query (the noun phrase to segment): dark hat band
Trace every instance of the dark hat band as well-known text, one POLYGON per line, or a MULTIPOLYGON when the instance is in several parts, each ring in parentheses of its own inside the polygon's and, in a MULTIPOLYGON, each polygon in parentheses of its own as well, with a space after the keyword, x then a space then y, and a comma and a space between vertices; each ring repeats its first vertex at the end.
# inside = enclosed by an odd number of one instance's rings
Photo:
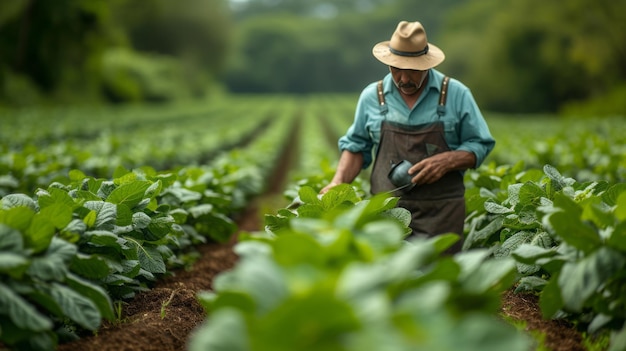
POLYGON ((428 45, 426 45, 426 47, 422 50, 413 52, 409 52, 396 50, 392 48, 389 45, 389 48, 390 52, 394 54, 399 56, 412 57, 416 57, 424 55, 428 53, 429 49, 428 45))

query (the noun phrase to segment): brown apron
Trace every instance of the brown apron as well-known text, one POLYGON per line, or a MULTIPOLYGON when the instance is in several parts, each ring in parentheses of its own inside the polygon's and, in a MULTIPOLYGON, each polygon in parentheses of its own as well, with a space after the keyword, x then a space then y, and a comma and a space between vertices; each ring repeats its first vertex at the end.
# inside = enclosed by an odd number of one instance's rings
MULTIPOLYGON (((465 217, 465 201, 464 196, 465 190, 462 173, 458 171, 453 171, 446 174, 435 183, 413 187, 408 190, 402 190, 394 191, 394 196, 400 196, 398 206, 408 209, 412 214, 412 221, 410 225, 412 232, 411 236, 433 236, 446 233, 456 233, 462 236, 465 217)), ((450 150, 444 136, 444 126, 442 121, 415 126, 396 123, 385 120, 381 123, 380 141, 371 176, 371 192, 375 194, 396 189, 387 176, 393 165, 405 159, 414 164, 423 159, 442 152, 450 150)), ((445 95, 447 91, 447 76, 442 87, 438 109, 440 115, 445 114, 445 95)), ((382 87, 379 82, 379 101, 386 111, 382 87)), ((459 242, 448 252, 458 252, 463 243, 459 242)), ((385 112, 381 107, 381 114, 385 112)))

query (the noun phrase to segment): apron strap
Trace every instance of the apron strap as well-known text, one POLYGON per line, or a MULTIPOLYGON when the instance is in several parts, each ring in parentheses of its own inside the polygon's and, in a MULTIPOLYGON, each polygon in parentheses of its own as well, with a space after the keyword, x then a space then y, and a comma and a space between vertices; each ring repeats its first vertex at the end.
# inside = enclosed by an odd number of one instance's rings
POLYGON ((381 115, 385 115, 388 111, 388 109, 385 100, 383 89, 383 82, 384 81, 380 80, 377 85, 378 97, 380 111, 381 115))
MULTIPOLYGON (((440 117, 446 114, 446 108, 447 94, 449 82, 449 77, 445 76, 442 81, 441 89, 439 99, 439 103, 437 107, 437 112, 440 117)), ((378 98, 380 111, 381 115, 385 115, 388 111, 388 109, 385 100, 383 89, 383 80, 379 80, 377 86, 378 98)))
POLYGON ((448 76, 445 76, 442 82, 440 94, 438 107, 437 108, 437 112, 440 117, 446 114, 446 110, 447 92, 448 88, 449 78, 448 76))

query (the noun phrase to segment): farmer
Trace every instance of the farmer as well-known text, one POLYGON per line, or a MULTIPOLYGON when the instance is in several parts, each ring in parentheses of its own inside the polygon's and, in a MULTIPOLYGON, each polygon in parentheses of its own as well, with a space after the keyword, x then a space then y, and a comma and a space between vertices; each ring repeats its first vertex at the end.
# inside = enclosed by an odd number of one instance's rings
MULTIPOLYGON (((420 236, 431 236, 451 232, 463 235, 465 212, 463 173, 466 169, 478 167, 494 147, 495 141, 469 89, 457 80, 448 78, 433 68, 444 61, 445 56, 441 49, 427 41, 427 35, 421 23, 401 21, 389 40, 378 43, 373 48, 373 55, 381 62, 388 66, 389 72, 381 81, 371 83, 362 91, 356 106, 354 122, 338 142, 341 153, 336 172, 331 182, 321 190, 322 194, 340 183, 351 183, 359 173, 373 162, 371 177, 371 193, 390 192, 400 197, 398 205, 412 212, 411 235, 420 236), (392 168, 404 160, 410 162, 410 167, 402 172, 413 183, 399 189, 391 180, 392 168), (372 160, 372 149, 376 156, 372 160)), ((457 252, 463 244, 459 241, 449 252, 457 252)))

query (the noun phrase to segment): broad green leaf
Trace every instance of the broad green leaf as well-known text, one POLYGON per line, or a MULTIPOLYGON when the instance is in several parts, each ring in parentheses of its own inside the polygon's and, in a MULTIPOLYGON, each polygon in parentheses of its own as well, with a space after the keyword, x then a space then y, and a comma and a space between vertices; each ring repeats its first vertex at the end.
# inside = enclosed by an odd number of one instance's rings
MULTIPOLYGON (((322 202, 321 201, 318 197, 319 194, 312 188, 308 186, 302 186, 299 191, 299 195, 302 201, 306 203, 318 204, 322 202)), ((339 192, 336 188, 334 193, 335 197, 339 192)))
POLYGON ((78 293, 92 301, 97 306, 98 310, 102 316, 112 322, 115 318, 113 307, 109 294, 103 288, 88 281, 72 274, 68 274, 66 283, 69 287, 78 293))
POLYGON ((28 228, 25 233, 25 240, 26 246, 33 249, 37 253, 43 251, 49 246, 52 239, 55 234, 55 228, 54 223, 50 221, 48 216, 39 212, 34 215, 29 227, 28 228))
POLYGON ((53 204, 60 204, 71 209, 72 209, 77 205, 74 201, 66 191, 61 189, 55 188, 50 187, 46 192, 39 192, 38 195, 37 200, 40 207, 43 208, 47 207, 53 204))
POLYGON ((614 331, 611 332, 611 338, 610 345, 608 351, 621 351, 626 349, 626 323, 625 323, 620 330, 614 331))
POLYGON ((133 228, 137 230, 140 229, 146 229, 152 220, 152 218, 143 212, 137 212, 132 214, 132 222, 133 228))
POLYGON ((599 234, 586 223, 582 222, 579 217, 571 213, 563 212, 558 212, 551 215, 549 218, 550 223, 554 229, 556 235, 562 238, 562 240, 580 250, 588 253, 598 248, 602 243, 599 234))
POLYGON ((24 194, 9 194, 0 199, 0 203, 2 204, 2 209, 6 209, 5 210, 17 207, 25 207, 35 211, 39 208, 36 203, 33 199, 28 196, 24 194))
POLYGON ((535 276, 525 276, 520 279, 514 293, 525 292, 534 292, 541 291, 548 282, 548 281, 542 278, 535 276))
MULTIPOLYGON (((255 315, 254 314, 256 310, 255 302, 249 294, 239 291, 226 291, 214 296, 216 297, 209 303, 206 296, 204 301, 203 306, 209 313, 224 308, 235 308, 247 314, 255 315)), ((197 297, 200 301, 200 296, 197 297)))
POLYGON ((121 184, 129 182, 134 180, 137 178, 137 174, 134 173, 130 171, 123 166, 122 165, 118 165, 115 169, 113 174, 113 178, 115 179, 117 184, 121 184))
POLYGON ((534 264, 540 259, 552 257, 556 256, 558 253, 554 250, 541 247, 535 245, 527 244, 520 244, 511 254, 516 260, 522 263, 527 264, 534 264))
POLYGON ((0 273, 8 275, 15 279, 20 279, 29 266, 30 262, 27 258, 22 255, 16 253, 10 252, 4 252, 0 251, 0 273))
POLYGON ((19 231, 6 225, 0 223, 0 251, 6 251, 10 252, 17 253, 22 251, 24 247, 22 235, 19 231))
POLYGON ((63 232, 71 233, 75 233, 79 235, 81 235, 86 231, 87 227, 87 225, 82 220, 78 219, 72 219, 64 229, 63 227, 63 232))
POLYGON ((581 216, 581 221, 588 221, 594 224, 598 229, 604 229, 611 226, 615 223, 615 219, 614 214, 610 212, 608 208, 605 208, 598 197, 586 199, 585 198, 584 203, 580 203, 583 207, 583 212, 581 216))
POLYGON ((539 206, 541 198, 546 196, 545 192, 537 183, 533 182, 527 182, 520 188, 519 195, 519 199, 522 204, 526 205, 539 206))
MULTIPOLYGON (((354 204, 358 203, 361 199, 357 195, 355 191, 350 184, 340 184, 330 189, 330 190, 322 196, 321 203, 324 209, 327 211, 341 205, 346 204, 354 204)), ((313 200, 307 202, 301 194, 301 198, 306 202, 318 203, 320 202, 313 200)), ((311 196, 315 195, 315 199, 317 199, 318 193, 313 192, 309 195, 311 196)))
POLYGON ((35 214, 35 211, 27 207, 16 207, 6 210, 0 210, 0 223, 4 223, 7 226, 15 229, 21 232, 25 232, 31 224, 33 218, 35 214))
POLYGON ((109 268, 105 261, 100 257, 96 255, 87 255, 82 253, 78 253, 73 259, 70 266, 71 271, 83 277, 94 280, 101 279, 105 278, 109 273, 109 268))
POLYGON ((257 313, 264 314, 272 310, 284 300, 288 295, 288 288, 282 271, 275 261, 262 256, 252 256, 239 261, 239 262, 232 270, 222 273, 215 278, 213 286, 216 292, 229 291, 242 291, 251 295, 257 307, 257 313))
POLYGON ((136 240, 127 238, 131 242, 132 242, 136 249, 138 259, 142 268, 151 273, 166 273, 166 267, 162 257, 159 251, 155 248, 147 245, 143 245, 136 240))
POLYGON ((153 198, 157 196, 161 193, 162 187, 162 180, 158 180, 154 182, 145 190, 144 196, 146 198, 153 198))
POLYGON ((606 247, 602 247, 581 260, 576 262, 568 262, 562 267, 558 282, 560 287, 564 305, 570 310, 576 312, 580 312, 588 299, 595 293, 599 293, 599 289, 615 274, 620 270, 623 269, 626 262, 625 258, 619 253, 606 247))
POLYGON ((392 283, 400 283, 411 278, 418 278, 415 272, 428 262, 435 253, 435 250, 431 242, 423 241, 416 241, 414 244, 407 245, 390 255, 369 263, 352 262, 342 271, 337 284, 337 292, 342 298, 349 299, 365 295, 382 288, 392 283))
POLYGON ((123 238, 120 238, 112 232, 100 230, 96 230, 92 231, 88 231, 84 233, 84 238, 87 239, 87 242, 92 245, 105 247, 114 249, 121 252, 123 243, 124 243, 123 238))
POLYGON ((623 253, 626 252, 626 221, 622 221, 621 223, 616 226, 609 237, 607 241, 607 245, 620 251, 623 253))
POLYGON ((511 253, 521 245, 525 243, 529 243, 535 235, 535 233, 528 231, 520 231, 515 233, 510 237, 503 242, 501 246, 495 249, 494 254, 496 258, 506 257, 511 255, 511 253))
POLYGON ((0 283, 0 311, 3 311, 3 315, 8 315, 14 324, 20 328, 35 331, 39 331, 50 330, 53 325, 51 321, 43 315, 37 311, 35 307, 21 297, 8 287, 1 282, 0 283))
POLYGON ((49 288, 49 293, 58 304, 66 316, 83 327, 89 330, 97 330, 100 325, 102 317, 96 305, 89 299, 69 287, 54 282, 49 288))
POLYGON ((87 227, 88 228, 92 228, 95 226, 97 218, 97 212, 94 210, 90 210, 86 216, 83 219, 84 222, 87 227))
POLYGON ((207 232, 202 232, 203 235, 208 235, 212 239, 220 243, 224 243, 228 241, 237 230, 237 225, 232 219, 225 215, 220 213, 211 213, 210 215, 205 217, 202 222, 207 227, 207 232))
POLYGON ((255 345, 259 345, 259 350, 300 350, 304 351, 323 350, 343 350, 345 343, 345 337, 351 333, 357 331, 360 323, 352 308, 348 303, 337 298, 330 289, 320 290, 309 294, 293 296, 262 317, 255 327, 259 330, 254 334, 255 345))
POLYGON ((248 329, 244 315, 235 309, 231 308, 225 308, 213 312, 207 322, 201 326, 196 334, 190 339, 189 346, 189 351, 203 351, 207 350, 218 351, 251 351, 249 342, 248 329))
POLYGON ((100 198, 101 199, 106 199, 117 187, 117 185, 112 181, 105 180, 100 183, 96 193, 100 198))
POLYGON ((152 236, 146 238, 152 241, 158 240, 173 232, 172 231, 172 226, 174 223, 174 219, 169 216, 160 216, 158 217, 153 217, 148 227, 149 232, 152 236))
POLYGON ((401 244, 406 233, 404 229, 395 221, 389 220, 377 220, 379 221, 370 222, 365 224, 362 230, 355 233, 355 239, 361 241, 365 241, 377 252, 384 252, 393 248, 397 247, 401 244))
POLYGON ((68 272, 68 268, 71 261, 78 251, 75 245, 68 243, 61 239, 54 238, 44 255, 37 256, 32 258, 31 264, 28 270, 28 274, 34 277, 36 277, 45 281, 63 281, 68 272))
POLYGON ((129 226, 134 223, 133 222, 133 216, 134 214, 129 207, 124 204, 118 204, 116 207, 116 225, 119 226, 129 226))
POLYGON ((205 215, 209 214, 213 212, 214 206, 210 204, 202 204, 200 205, 194 206, 187 209, 190 215, 191 214, 193 218, 198 218, 204 215, 205 215))
MULTIPOLYGON (((602 201, 603 201, 610 206, 614 206, 618 204, 618 200, 620 196, 626 196, 626 183, 619 183, 611 186, 601 195, 602 201)), ((626 201, 625 199, 621 201, 626 201)), ((620 220, 624 220, 623 218, 620 220)))
POLYGON ((492 291, 499 293, 511 287, 515 280, 517 271, 514 261, 510 259, 503 258, 495 260, 486 260, 476 267, 474 262, 469 265, 475 268, 469 268, 464 267, 469 263, 464 260, 458 261, 462 269, 460 279, 465 290, 470 293, 477 294, 483 294, 492 291))
POLYGON ((144 194, 151 184, 149 181, 143 181, 137 180, 129 183, 122 184, 111 192, 106 199, 109 202, 116 204, 123 204, 127 206, 132 209, 134 207, 144 198, 144 194))
POLYGON ((69 179, 73 182, 79 182, 83 180, 87 177, 85 173, 81 171, 76 169, 73 169, 68 172, 69 179))
POLYGON ((495 214, 504 214, 513 212, 513 210, 509 208, 492 201, 488 201, 484 202, 484 207, 487 212, 495 214))
POLYGON ((101 201, 102 199, 95 194, 89 191, 82 190, 78 190, 73 193, 73 194, 76 198, 82 200, 82 202, 87 201, 101 201))
POLYGON ((48 221, 53 224, 55 228, 60 229, 64 228, 71 222, 72 218, 72 212, 73 206, 68 206, 64 203, 53 203, 42 209, 36 216, 40 216, 45 218, 48 221))
POLYGON ((615 216, 618 220, 623 222, 626 221, 626 191, 621 193, 618 198, 616 202, 616 207, 614 211, 615 216))
POLYGON ((575 181, 571 178, 567 178, 562 176, 560 172, 554 167, 551 165, 545 165, 543 169, 545 174, 552 180, 553 186, 557 192, 565 187, 572 185, 575 181))
POLYGON ((440 254, 444 252, 461 239, 460 235, 453 233, 449 233, 447 234, 443 234, 435 236, 429 239, 435 249, 436 253, 440 254))
POLYGON ((553 275, 546 285, 544 287, 540 294, 539 304, 542 314, 545 319, 552 319, 556 314, 563 306, 563 300, 561 294, 561 290, 558 282, 560 278, 558 273, 553 275))
POLYGON ((403 208, 399 207, 395 207, 385 211, 381 213, 385 217, 392 218, 396 220, 406 228, 410 229, 409 226, 411 222, 412 218, 411 216, 411 212, 403 208))
POLYGON ((501 216, 497 216, 499 217, 494 218, 491 222, 484 227, 478 230, 471 230, 467 236, 463 244, 463 250, 466 250, 470 248, 475 244, 479 243, 487 239, 499 231, 503 226, 505 218, 501 216))
POLYGON ((309 264, 320 267, 326 262, 326 254, 321 245, 310 236, 303 234, 295 233, 293 234, 281 235, 271 242, 276 262, 282 266, 291 266, 301 264, 309 264))
POLYGON ((87 209, 91 210, 96 211, 96 220, 93 227, 96 229, 107 230, 113 230, 115 223, 116 225, 117 207, 115 204, 108 202, 101 201, 97 202, 93 201, 87 201, 84 205, 87 209))
MULTIPOLYGON (((182 224, 186 223, 189 213, 184 209, 180 208, 176 208, 174 209, 173 209, 168 212, 170 216, 172 216, 177 224, 182 224)), ((148 222, 146 223, 149 223, 149 218, 148 216, 148 222)))
POLYGON ((164 198, 165 203, 170 204, 175 204, 180 205, 193 202, 202 199, 202 194, 194 191, 183 188, 176 188, 170 187, 165 190, 162 194, 164 198))

